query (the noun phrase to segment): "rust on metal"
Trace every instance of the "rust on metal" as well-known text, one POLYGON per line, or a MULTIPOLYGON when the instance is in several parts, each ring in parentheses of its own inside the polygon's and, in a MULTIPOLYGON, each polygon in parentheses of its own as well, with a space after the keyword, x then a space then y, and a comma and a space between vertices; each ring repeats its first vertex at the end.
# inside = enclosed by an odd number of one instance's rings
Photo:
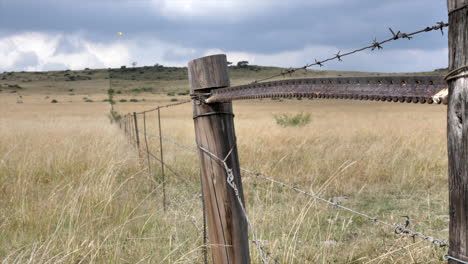
POLYGON ((265 82, 218 89, 212 92, 211 96, 206 101, 207 103, 224 102, 228 102, 234 100, 238 100, 281 97, 285 98, 296 97, 340 99, 368 100, 394 102, 421 103, 442 103, 446 104, 447 92, 447 85, 442 76, 374 76, 370 77, 351 77, 317 78, 289 79, 265 82))

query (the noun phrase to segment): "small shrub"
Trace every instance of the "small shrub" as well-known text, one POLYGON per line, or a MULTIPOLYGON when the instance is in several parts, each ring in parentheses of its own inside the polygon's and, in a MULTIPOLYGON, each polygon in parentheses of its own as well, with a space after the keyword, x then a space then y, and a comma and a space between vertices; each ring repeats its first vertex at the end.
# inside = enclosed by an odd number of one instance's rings
POLYGON ((123 103, 128 101, 125 99, 121 99, 118 101, 123 103))
POLYGON ((151 87, 145 87, 141 88, 136 88, 131 90, 131 92, 137 93, 144 92, 152 92, 153 90, 153 88, 151 87))
POLYGON ((94 101, 90 99, 87 99, 84 101, 89 103, 94 101))
POLYGON ((186 92, 182 92, 176 93, 179 95, 188 95, 189 93, 189 91, 184 91, 186 92))
POLYGON ((178 99, 177 98, 173 98, 169 101, 174 102, 178 101, 178 99))
POLYGON ((282 114, 274 115, 274 118, 277 124, 284 127, 297 126, 303 126, 309 123, 311 120, 310 114, 301 112, 302 113, 294 114, 282 114))
POLYGON ((109 102, 111 101, 107 98, 105 99, 103 99, 102 102, 109 102))
POLYGON ((51 100, 51 103, 57 103, 59 102, 55 99, 51 100))
POLYGON ((169 96, 175 96, 175 92, 170 92, 166 94, 169 96))
POLYGON ((112 110, 109 115, 109 120, 110 118, 111 123, 118 122, 122 117, 123 116, 119 113, 113 110, 112 110))
POLYGON ((138 100, 133 98, 128 101, 132 102, 138 102, 138 100))

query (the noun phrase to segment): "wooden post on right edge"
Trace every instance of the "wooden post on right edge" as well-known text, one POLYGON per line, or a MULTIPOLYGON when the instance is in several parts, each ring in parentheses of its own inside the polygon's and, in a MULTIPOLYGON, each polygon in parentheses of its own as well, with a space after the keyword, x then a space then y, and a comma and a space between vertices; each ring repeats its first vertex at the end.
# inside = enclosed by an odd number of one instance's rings
MULTIPOLYGON (((463 261, 468 261, 468 76, 468 68, 460 68, 468 65, 468 0, 448 0, 449 22, 449 72, 455 71, 448 80, 449 93, 448 98, 447 124, 448 166, 449 188, 449 213, 450 217, 449 232, 449 250, 448 255, 463 261)), ((448 260, 452 264, 459 263, 453 260, 448 260)))
MULTIPOLYGON (((191 87, 191 93, 194 97, 193 108, 196 143, 221 159, 227 156, 226 163, 233 173, 235 186, 237 186, 242 203, 244 204, 242 184, 240 177, 240 172, 233 118, 232 103, 205 103, 202 97, 218 88, 226 87, 230 85, 227 66, 227 60, 225 55, 214 55, 190 61, 188 65, 189 79, 191 87)), ((220 264, 246 264, 250 262, 247 223, 235 193, 227 182, 227 173, 222 163, 199 149, 199 155, 201 167, 202 194, 205 204, 208 228, 208 234, 213 263, 220 264)))

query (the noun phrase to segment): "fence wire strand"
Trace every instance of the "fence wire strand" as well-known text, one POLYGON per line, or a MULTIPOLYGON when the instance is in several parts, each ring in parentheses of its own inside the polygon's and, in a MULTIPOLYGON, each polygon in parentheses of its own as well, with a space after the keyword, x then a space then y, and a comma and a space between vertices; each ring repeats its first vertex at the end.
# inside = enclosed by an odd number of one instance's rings
POLYGON ((281 186, 285 187, 313 198, 320 201, 324 202, 334 207, 339 208, 352 213, 368 219, 372 221, 386 226, 393 229, 395 234, 411 237, 418 237, 440 247, 445 247, 449 245, 446 240, 435 239, 434 237, 423 234, 422 233, 413 231, 407 228, 408 223, 399 225, 391 224, 380 219, 355 210, 348 207, 342 205, 337 202, 331 201, 320 196, 303 190, 291 185, 271 178, 244 168, 239 168, 243 171, 247 173, 257 177, 271 182, 281 186))
POLYGON ((190 100, 185 100, 180 102, 169 104, 164 105, 156 107, 156 108, 149 109, 141 112, 137 112, 138 115, 151 112, 156 111, 159 109, 165 108, 169 108, 180 105, 185 104, 192 102, 191 98, 190 100))
POLYGON ((296 68, 292 68, 284 70, 279 73, 266 78, 258 79, 251 83, 256 83, 272 79, 278 77, 283 77, 286 75, 290 75, 296 72, 301 70, 305 70, 313 66, 317 66, 322 67, 324 63, 335 60, 342 61, 342 58, 359 52, 370 49, 371 51, 383 49, 382 45, 388 42, 400 39, 406 39, 411 40, 413 36, 425 32, 436 30, 440 30, 443 36, 444 33, 443 28, 449 26, 449 24, 442 21, 437 23, 433 26, 429 26, 423 29, 410 33, 404 33, 400 31, 395 32, 392 28, 388 28, 392 35, 393 36, 389 38, 380 42, 374 39, 370 45, 348 52, 341 54, 341 51, 337 51, 339 52, 333 56, 323 60, 319 60, 315 59, 315 62, 307 64, 302 67, 296 68))
POLYGON ((263 264, 268 264, 268 262, 264 256, 264 253, 260 242, 257 238, 253 225, 249 219, 248 214, 247 216, 246 210, 241 197, 239 191, 235 182, 235 178, 232 169, 228 166, 226 161, 230 156, 234 149, 233 145, 230 150, 223 160, 211 152, 207 149, 201 146, 198 146, 200 150, 201 150, 210 157, 215 160, 221 163, 223 167, 226 172, 227 176, 226 180, 228 184, 233 190, 244 217, 250 228, 253 238, 261 259, 263 264))

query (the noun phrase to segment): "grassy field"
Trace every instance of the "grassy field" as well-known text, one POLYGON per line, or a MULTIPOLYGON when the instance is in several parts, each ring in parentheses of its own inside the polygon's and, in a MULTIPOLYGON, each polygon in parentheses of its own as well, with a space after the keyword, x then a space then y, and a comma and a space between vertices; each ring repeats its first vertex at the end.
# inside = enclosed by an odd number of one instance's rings
MULTIPOLYGON (((167 171, 167 211, 162 207, 162 186, 159 163, 153 160, 149 171, 144 154, 140 159, 137 151, 108 117, 110 105, 105 101, 109 87, 122 92, 116 95, 116 111, 124 113, 142 110, 188 96, 176 94, 186 90, 186 80, 168 79, 156 84, 150 80, 138 80, 155 86, 150 90, 131 91, 145 87, 124 77, 107 79, 105 72, 95 71, 91 80, 68 81, 60 77, 65 72, 44 74, 16 73, 1 81, 0 108, 0 259, 3 263, 202 263, 202 216, 197 155, 164 142, 165 160, 174 172, 167 171), (129 82, 126 88, 113 82, 129 82), (139 102, 118 102, 134 98, 139 102), (6 87, 16 84, 23 88, 6 87)), ((411 216, 411 229, 447 240, 448 232, 447 158, 446 149, 446 106, 334 100, 265 100, 234 102, 236 129, 241 166, 254 170, 392 223, 404 223, 403 215, 411 216), (311 122, 301 127, 283 127, 276 124, 274 114, 310 113, 311 122)), ((248 213, 265 248, 270 254, 270 263, 289 263, 441 263, 445 249, 439 249, 424 241, 398 236, 390 229, 254 177, 244 175, 243 183, 248 213)), ((161 111, 163 135, 188 145, 195 146, 190 103, 161 111)), ((252 69, 252 76, 232 70, 233 84, 261 76, 252 69)), ((156 115, 152 113, 146 115, 148 133, 157 134, 156 115)), ((158 156, 159 141, 148 137, 149 148, 158 156)), ((253 263, 261 263, 252 243, 251 252, 253 263)), ((85 74, 72 72, 73 76, 85 74)))

